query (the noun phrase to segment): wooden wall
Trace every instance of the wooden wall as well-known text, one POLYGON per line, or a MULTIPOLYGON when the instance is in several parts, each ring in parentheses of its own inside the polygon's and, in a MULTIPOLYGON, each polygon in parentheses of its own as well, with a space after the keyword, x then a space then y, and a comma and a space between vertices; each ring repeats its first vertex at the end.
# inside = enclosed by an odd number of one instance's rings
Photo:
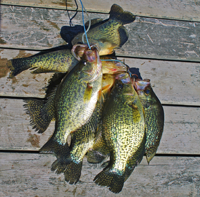
MULTIPOLYGON (((134 23, 126 25, 129 35, 129 41, 120 49, 116 50, 117 56, 125 61, 129 66, 138 68, 143 78, 149 78, 156 93, 164 106, 165 116, 165 124, 163 136, 157 154, 149 165, 144 158, 142 162, 134 171, 126 182, 122 191, 118 196, 200 196, 200 84, 200 2, 196 0, 159 1, 153 0, 128 0, 124 1, 118 0, 82 0, 89 13, 90 18, 108 18, 108 13, 112 4, 116 3, 137 16, 134 23)), ((39 154, 38 150, 48 139, 54 131, 54 122, 44 134, 36 134, 29 124, 29 117, 25 112, 23 106, 23 99, 31 97, 44 98, 44 88, 52 74, 41 74, 33 75, 28 70, 11 79, 8 78, 9 70, 6 65, 7 60, 19 57, 25 57, 35 54, 39 51, 65 44, 60 35, 61 26, 69 25, 69 21, 64 0, 2 0, 1 12, 2 16, 0 38, 0 170, 0 196, 4 197, 13 196, 29 196, 33 197, 54 196, 116 196, 106 188, 95 185, 92 181, 96 174, 102 170, 101 166, 88 164, 85 159, 80 181, 75 185, 70 185, 64 181, 63 175, 57 175, 49 170, 52 163, 56 158, 51 154, 39 154)), ((72 17, 75 7, 74 1, 68 1, 67 6, 72 17)), ((82 24, 80 11, 73 20, 73 25, 82 24)))

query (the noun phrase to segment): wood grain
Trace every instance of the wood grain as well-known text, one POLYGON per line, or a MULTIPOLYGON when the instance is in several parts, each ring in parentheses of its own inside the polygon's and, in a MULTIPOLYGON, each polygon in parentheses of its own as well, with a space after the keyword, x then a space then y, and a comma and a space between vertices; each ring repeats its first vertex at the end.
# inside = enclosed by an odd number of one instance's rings
MULTIPOLYGON (((191 22, 171 20, 137 17, 134 23, 126 25, 126 27, 129 33, 129 40, 120 49, 116 50, 116 54, 119 56, 161 59, 180 60, 200 61, 200 53, 199 49, 200 45, 199 40, 200 23, 196 22, 191 22)), ((25 7, 9 6, 2 6, 2 29, 1 34, 0 47, 8 48, 11 47, 23 49, 41 50, 65 44, 60 35, 60 29, 64 26, 68 25, 69 20, 66 12, 62 10, 45 9, 25 7)), ((82 25, 82 20, 81 13, 78 13, 73 22, 74 25, 82 25)), ((90 18, 108 18, 108 14, 103 14, 89 13, 90 18)))
MULTIPOLYGON (((32 197, 41 196, 45 197, 64 196, 75 197, 85 196, 89 197, 96 196, 102 197, 109 196, 113 197, 117 195, 112 193, 105 187, 100 187, 93 182, 93 178, 103 169, 98 165, 87 164, 85 159, 80 180, 76 185, 70 185, 64 181, 64 176, 55 174, 56 173, 50 171, 51 164, 56 158, 52 155, 30 154, 26 154, 0 153, 0 163, 1 167, 0 174, 0 193, 1 197, 12 197, 10 196, 21 197, 28 196, 32 197)), ((168 196, 175 197, 180 196, 184 197, 189 196, 200 196, 200 173, 199 169, 200 157, 155 157, 149 165, 145 162, 145 157, 142 162, 133 172, 129 179, 125 182, 123 190, 117 196, 121 197, 126 196, 136 197, 141 196, 148 196, 163 197, 168 196)))
MULTIPOLYGON (((187 105, 200 106, 200 82, 199 78, 200 72, 200 63, 180 62, 166 61, 150 60, 130 58, 124 58, 125 63, 129 65, 133 70, 133 72, 139 73, 144 79, 146 78, 151 79, 151 83, 154 90, 160 100, 164 104, 172 104, 187 105)), ((38 52, 33 51, 13 50, 5 49, 0 51, 0 92, 0 96, 31 97, 36 97, 43 98, 45 95, 44 87, 48 86, 47 85, 48 79, 51 79, 52 74, 31 74, 29 70, 21 73, 12 79, 8 78, 10 71, 6 64, 7 60, 19 57, 26 57, 34 54, 38 52)))
MULTIPOLYGON (((53 133, 54 129, 54 122, 52 122, 48 129, 42 134, 38 134, 34 131, 30 125, 29 120, 29 115, 27 115, 23 107, 24 102, 20 99, 0 99, 0 117, 1 121, 0 136, 1 139, 0 144, 0 150, 25 150, 32 151, 39 150, 45 143, 53 133)), ((165 123, 164 130, 160 145, 157 153, 164 154, 200 154, 200 125, 199 121, 200 117, 200 108, 191 107, 169 107, 164 107, 165 117, 165 123)))
MULTIPOLYGON (((134 15, 141 16, 160 18, 164 18, 182 20, 196 21, 200 21, 199 11, 200 13, 199 1, 195 0, 196 1, 190 0, 175 0, 177 1, 171 0, 167 1, 163 0, 158 1, 154 0, 148 1, 150 0, 145 0, 141 1, 137 0, 128 0, 124 1, 120 0, 103 0, 99 1, 91 0, 82 0, 83 4, 87 11, 96 12, 109 13, 110 8, 113 4, 117 4, 121 6, 125 10, 132 12, 134 15)), ((29 0, 1 0, 2 4, 11 5, 27 6, 36 7, 52 8, 61 9, 66 9, 66 2, 63 0, 33 0, 35 1, 29 0)), ((74 1, 67 1, 67 6, 68 10, 75 10, 76 6, 74 1)), ((79 9, 77 10, 81 11, 81 5, 79 1, 77 1, 79 9)))

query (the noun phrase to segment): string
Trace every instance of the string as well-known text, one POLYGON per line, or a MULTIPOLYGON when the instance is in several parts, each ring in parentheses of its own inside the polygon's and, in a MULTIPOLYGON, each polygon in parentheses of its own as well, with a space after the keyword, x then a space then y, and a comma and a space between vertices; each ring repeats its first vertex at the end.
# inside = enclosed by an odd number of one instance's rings
MULTIPOLYGON (((82 21, 83 21, 84 35, 85 35, 86 41, 87 42, 88 46, 91 51, 91 48, 89 43, 88 37, 87 37, 87 32, 85 27, 85 22, 84 22, 84 10, 85 10, 84 6, 83 5, 82 1, 80 0, 81 6, 82 6, 82 21)), ((88 31, 89 31, 89 30, 88 31)), ((83 38, 83 37, 82 37, 83 38)), ((84 41, 84 40, 83 41, 84 41)), ((84 43, 84 42, 83 42, 84 43)))
MULTIPOLYGON (((82 41, 84 44, 84 37, 86 32, 86 35, 89 30, 91 26, 91 20, 84 6, 84 9, 89 21, 89 24, 87 29, 85 33, 83 33, 82 37, 82 41)), ((84 23, 84 25, 85 25, 85 24, 84 23)))
POLYGON ((66 8, 68 16, 70 21, 69 20, 70 27, 74 25, 73 24, 72 21, 75 16, 77 15, 78 11, 77 12, 78 8, 78 5, 76 0, 74 0, 76 5, 76 10, 75 11, 76 13, 70 18, 69 12, 67 6, 67 0, 66 1, 66 8))

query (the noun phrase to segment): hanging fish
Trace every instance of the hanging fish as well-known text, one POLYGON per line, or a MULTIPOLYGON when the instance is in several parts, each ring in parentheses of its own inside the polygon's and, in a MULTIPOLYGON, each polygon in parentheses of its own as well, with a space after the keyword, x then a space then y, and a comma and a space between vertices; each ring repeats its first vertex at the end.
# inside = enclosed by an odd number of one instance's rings
POLYGON ((60 159, 55 161, 52 165, 52 170, 58 172, 56 173, 60 173, 64 172, 65 178, 65 180, 71 184, 77 183, 81 175, 82 163, 84 157, 88 150, 93 147, 93 145, 95 141, 95 134, 98 128, 101 124, 100 119, 101 119, 101 115, 103 103, 103 95, 107 94, 112 86, 114 82, 114 76, 107 75, 103 77, 102 82, 102 89, 100 92, 98 101, 95 109, 94 112, 88 122, 80 128, 71 134, 71 138, 70 153, 68 157, 64 156, 63 160, 68 160, 68 163, 62 163, 61 164, 60 159))
MULTIPOLYGON (((98 129, 95 134, 95 140, 93 146, 91 147, 87 153, 87 161, 90 163, 99 163, 103 161, 104 158, 105 160, 106 155, 110 152, 109 149, 106 144, 102 136, 102 124, 101 122, 98 126, 98 129)), ((103 74, 102 85, 102 92, 104 100, 105 101, 108 97, 110 93, 112 87, 113 87, 115 80, 115 75, 109 74, 105 74, 104 76, 103 74)))
MULTIPOLYGON (((29 98, 31 99, 24 99, 25 104, 24 106, 26 109, 27 114, 29 114, 31 122, 31 124, 35 130, 39 133, 43 133, 47 128, 55 115, 54 116, 55 111, 54 106, 54 99, 56 92, 57 87, 61 82, 66 74, 67 73, 55 73, 51 79, 49 80, 49 84, 47 88, 46 89, 46 95, 44 99, 43 100, 39 99, 29 98)), ((105 73, 109 73, 114 74, 127 71, 127 67, 122 63, 117 60, 113 61, 109 61, 109 57, 104 56, 102 60, 107 59, 107 61, 102 61, 102 72, 105 73)), ((104 83, 102 87, 103 93, 104 96, 104 89, 113 87, 114 79, 114 75, 105 74, 103 77, 102 82, 104 83)))
POLYGON ((60 159, 56 160, 52 165, 52 171, 57 171, 55 172, 60 173, 64 172, 65 180, 71 184, 74 184, 78 182, 81 175, 82 165, 83 159, 88 150, 93 146, 95 137, 95 133, 98 126, 98 124, 100 117, 102 105, 102 95, 100 95, 100 97, 98 101, 95 109, 94 112, 88 122, 80 128, 75 131, 75 132, 71 133, 71 140, 70 151, 69 155, 65 155, 63 159, 64 160, 68 160, 68 162, 64 164, 60 162, 60 159))
POLYGON ((102 77, 101 66, 101 62, 99 58, 98 53, 96 49, 86 51, 86 62, 80 62, 72 69, 70 73, 66 75, 62 81, 56 89, 56 93, 54 97, 55 120, 56 120, 55 126, 55 130, 53 135, 47 143, 41 148, 40 152, 54 152, 58 159, 61 164, 67 162, 67 160, 62 160, 66 155, 68 151, 63 151, 66 153, 63 155, 62 151, 67 149, 66 141, 69 134, 75 131, 88 122, 96 106, 97 101, 98 97, 98 93, 101 89, 102 77), (89 61, 93 58, 87 56, 93 56, 95 57, 93 61, 89 61))
POLYGON ((155 155, 160 142, 163 131, 164 123, 164 111, 162 106, 159 100, 153 90, 150 84, 150 80, 149 79, 141 80, 137 79, 135 83, 135 87, 138 93, 141 102, 144 108, 145 114, 146 133, 146 137, 145 150, 147 162, 149 163, 155 155))
POLYGON ((36 73, 55 72, 59 72, 64 73, 72 69, 78 62, 78 61, 72 54, 70 49, 61 49, 63 50, 52 51, 47 53, 41 54, 37 54, 30 57, 22 58, 15 59, 9 60, 7 64, 11 71, 9 77, 11 78, 17 75, 23 71, 29 69, 36 69, 31 73, 36 73))
MULTIPOLYGON (((135 16, 131 13, 123 10, 119 5, 113 4, 109 13, 110 15, 109 19, 105 20, 101 22, 97 25, 91 28, 87 33, 87 35, 90 45, 96 45, 98 49, 100 57, 102 55, 106 55, 111 54, 115 51, 113 50, 120 47, 128 40, 128 34, 124 26, 122 25, 127 24, 132 22, 135 20, 135 16)), ((76 35, 72 41, 72 45, 78 44, 79 43, 83 43, 82 38, 83 33, 78 33, 80 34, 76 35)))
POLYGON ((95 183, 102 186, 107 186, 113 193, 118 193, 122 190, 125 179, 129 175, 126 171, 127 165, 133 168, 140 162, 143 155, 144 150, 144 146, 145 130, 143 108, 138 96, 132 85, 130 78, 128 73, 118 75, 112 91, 109 97, 106 101, 104 106, 102 115, 103 129, 102 131, 103 137, 110 151, 110 161, 108 166, 94 178, 95 183))

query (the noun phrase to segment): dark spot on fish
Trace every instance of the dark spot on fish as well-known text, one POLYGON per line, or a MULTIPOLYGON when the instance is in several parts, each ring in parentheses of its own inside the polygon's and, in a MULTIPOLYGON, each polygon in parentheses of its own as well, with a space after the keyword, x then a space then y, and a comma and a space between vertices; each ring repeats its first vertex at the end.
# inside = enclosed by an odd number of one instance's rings
POLYGON ((39 136, 35 134, 30 134, 29 132, 29 139, 28 137, 27 142, 30 142, 33 147, 35 147, 39 148, 40 147, 39 144, 40 140, 40 136, 39 136))
POLYGON ((7 66, 7 58, 4 58, 0 59, 1 64, 0 62, 0 78, 7 76, 7 73, 11 71, 10 70, 7 66))
POLYGON ((0 36, 0 44, 6 44, 6 43, 0 36))

